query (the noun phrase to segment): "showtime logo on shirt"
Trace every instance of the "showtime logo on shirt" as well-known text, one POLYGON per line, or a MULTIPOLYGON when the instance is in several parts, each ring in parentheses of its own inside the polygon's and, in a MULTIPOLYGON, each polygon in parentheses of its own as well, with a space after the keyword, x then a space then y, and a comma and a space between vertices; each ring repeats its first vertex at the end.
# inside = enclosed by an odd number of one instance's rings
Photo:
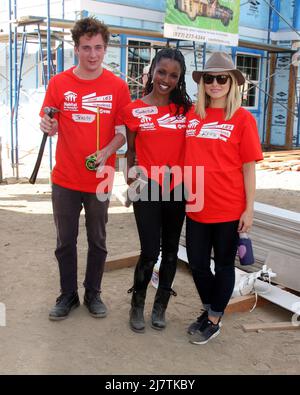
POLYGON ((230 138, 231 132, 234 128, 234 125, 230 124, 218 124, 218 122, 213 122, 202 125, 202 126, 199 132, 197 130, 200 121, 196 119, 189 120, 189 123, 186 132, 186 137, 193 137, 211 139, 219 139, 225 142, 230 138))
POLYGON ((179 116, 170 116, 170 114, 167 114, 162 117, 157 119, 159 126, 164 128, 175 129, 180 129, 185 128, 186 117, 181 115, 179 116))
POLYGON ((219 126, 218 122, 211 122, 213 123, 204 124, 201 128, 199 134, 195 137, 200 138, 215 139, 219 139, 225 142, 227 142, 228 138, 230 138, 234 125, 226 124, 220 124, 219 126))
POLYGON ((97 113, 97 107, 99 107, 100 111, 98 112, 102 113, 106 113, 110 115, 112 107, 113 95, 110 94, 102 96, 97 96, 96 92, 94 92, 94 93, 86 95, 82 97, 82 108, 90 111, 93 112, 97 113))

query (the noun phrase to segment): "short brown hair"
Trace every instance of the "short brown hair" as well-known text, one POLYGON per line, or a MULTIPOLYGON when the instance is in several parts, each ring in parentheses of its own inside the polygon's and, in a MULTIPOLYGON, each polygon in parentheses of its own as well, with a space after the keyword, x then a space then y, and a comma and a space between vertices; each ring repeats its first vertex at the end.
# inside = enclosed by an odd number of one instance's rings
POLYGON ((75 46, 79 46, 80 37, 86 34, 90 37, 99 34, 101 34, 104 42, 106 47, 107 46, 109 39, 110 34, 108 28, 105 24, 94 17, 87 17, 77 21, 74 26, 71 30, 72 38, 74 42, 75 46))

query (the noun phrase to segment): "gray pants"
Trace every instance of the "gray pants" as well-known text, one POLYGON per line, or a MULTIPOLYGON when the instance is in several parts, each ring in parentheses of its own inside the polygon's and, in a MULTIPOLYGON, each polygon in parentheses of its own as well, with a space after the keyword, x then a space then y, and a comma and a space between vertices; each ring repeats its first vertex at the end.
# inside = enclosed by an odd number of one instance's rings
POLYGON ((54 219, 57 232, 57 246, 55 252, 59 267, 61 291, 63 293, 77 292, 77 242, 80 212, 84 206, 85 212, 85 225, 87 234, 88 248, 87 264, 85 278, 83 285, 88 290, 92 292, 99 292, 101 288, 101 284, 107 252, 106 245, 106 225, 108 218, 107 211, 108 213, 109 200, 101 202, 97 199, 96 194, 72 190, 53 184, 52 189, 52 200, 54 219))

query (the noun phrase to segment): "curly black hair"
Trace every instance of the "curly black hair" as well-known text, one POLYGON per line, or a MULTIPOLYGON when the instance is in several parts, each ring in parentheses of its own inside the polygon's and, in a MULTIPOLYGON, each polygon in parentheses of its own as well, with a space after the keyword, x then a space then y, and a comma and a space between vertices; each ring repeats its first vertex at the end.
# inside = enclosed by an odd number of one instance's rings
POLYGON ((149 72, 147 82, 145 87, 144 94, 145 95, 149 94, 153 88, 153 84, 152 82, 154 70, 156 66, 160 61, 160 60, 165 58, 175 60, 180 63, 181 71, 180 77, 176 87, 170 94, 170 99, 173 103, 177 105, 177 113, 179 113, 180 107, 183 107, 183 115, 189 110, 192 105, 192 101, 186 91, 185 77, 186 67, 184 57, 180 51, 176 49, 170 48, 164 48, 158 51, 152 61, 149 72))

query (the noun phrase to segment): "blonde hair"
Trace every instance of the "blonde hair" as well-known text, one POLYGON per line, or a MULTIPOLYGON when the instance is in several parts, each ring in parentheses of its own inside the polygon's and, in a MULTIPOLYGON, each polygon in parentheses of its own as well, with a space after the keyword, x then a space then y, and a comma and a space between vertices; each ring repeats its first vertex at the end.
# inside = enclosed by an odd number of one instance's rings
MULTIPOLYGON (((234 114, 237 109, 241 107, 241 94, 238 86, 237 81, 233 73, 228 72, 231 78, 231 86, 227 96, 226 102, 225 113, 225 120, 229 120, 234 114)), ((202 76, 198 86, 198 91, 197 100, 195 106, 195 111, 203 120, 206 116, 206 109, 210 104, 210 97, 205 93, 205 89, 204 84, 202 76)))

